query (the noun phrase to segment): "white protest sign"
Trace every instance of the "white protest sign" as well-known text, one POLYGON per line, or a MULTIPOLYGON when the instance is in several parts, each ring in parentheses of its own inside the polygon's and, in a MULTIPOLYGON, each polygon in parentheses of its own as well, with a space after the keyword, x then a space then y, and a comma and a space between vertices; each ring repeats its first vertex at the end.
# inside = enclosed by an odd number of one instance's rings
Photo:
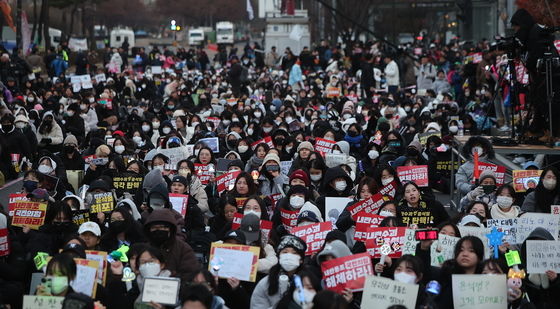
POLYGON ((474 236, 478 238, 483 242, 485 250, 485 259, 489 258, 492 254, 493 252, 490 248, 488 243, 488 239, 485 234, 489 234, 491 230, 488 228, 481 227, 463 226, 458 226, 460 233, 462 237, 467 236, 474 236))
POLYGON ((106 75, 103 73, 95 75, 95 79, 98 83, 105 82, 106 80, 106 75))
POLYGON ((517 232, 518 218, 514 218, 510 219, 487 219, 487 227, 491 229, 491 228, 495 227, 499 232, 503 232, 504 234, 503 242, 507 242, 511 244, 517 243, 517 232))
POLYGON ((517 243, 522 243, 536 227, 541 227, 545 229, 550 232, 554 239, 558 239, 560 215, 556 215, 544 213, 526 213, 518 218, 517 231, 517 243))
POLYGON ((48 296, 28 295, 24 295, 23 302, 23 309, 61 309, 65 297, 59 296, 48 296))
POLYGON ((434 241, 430 247, 431 265, 432 266, 440 267, 445 261, 454 258, 454 249, 456 244, 460 238, 441 234, 438 235, 438 240, 434 241))
POLYGON ((289 176, 289 171, 292 165, 293 161, 281 161, 280 164, 281 169, 281 173, 287 176, 289 176))
POLYGON ((180 285, 180 278, 158 277, 146 277, 144 281, 141 298, 142 303, 147 303, 152 302, 167 305, 173 306, 177 304, 178 300, 178 296, 180 285))
POLYGON ((462 275, 452 274, 452 285, 454 309, 507 309, 507 280, 506 275, 496 275, 492 274, 484 275, 462 275))
POLYGON ((420 242, 416 240, 415 235, 416 230, 412 229, 406 229, 405 234, 403 246, 403 255, 407 254, 414 255, 415 255, 416 251, 417 244, 420 242))
POLYGON ((550 269, 560 274, 560 241, 534 240, 529 240, 526 242, 527 262, 527 272, 530 274, 535 273, 539 273, 543 274, 550 269))
POLYGON ((346 164, 348 161, 348 156, 344 154, 337 154, 327 153, 325 156, 325 164, 330 168, 338 166, 342 164, 346 164))
POLYGON ((91 297, 94 297, 97 280, 97 271, 99 267, 99 261, 86 260, 89 265, 81 265, 77 260, 77 270, 76 277, 71 283, 71 287, 77 292, 85 294, 91 297))
POLYGON ((250 251, 233 250, 224 248, 216 247, 214 253, 214 258, 223 260, 223 264, 218 272, 218 277, 230 278, 234 278, 238 279, 242 281, 250 281, 251 277, 252 267, 254 264, 254 253, 250 251))
POLYGON ((152 66, 151 69, 151 73, 154 74, 161 74, 163 73, 162 68, 161 66, 152 66))
POLYGON ((174 169, 175 169, 179 161, 187 159, 189 156, 187 149, 184 145, 179 147, 164 149, 159 149, 158 152, 168 157, 169 159, 169 165, 174 169))
POLYGON ((336 222, 338 218, 347 205, 352 199, 345 197, 326 197, 325 202, 326 216, 325 221, 330 220, 333 224, 333 228, 336 228, 336 222))
POLYGON ((407 308, 415 308, 416 300, 419 286, 415 284, 411 284, 403 283, 382 277, 374 276, 368 276, 365 281, 363 294, 361 304, 361 308, 387 308, 393 305, 402 305, 407 308))

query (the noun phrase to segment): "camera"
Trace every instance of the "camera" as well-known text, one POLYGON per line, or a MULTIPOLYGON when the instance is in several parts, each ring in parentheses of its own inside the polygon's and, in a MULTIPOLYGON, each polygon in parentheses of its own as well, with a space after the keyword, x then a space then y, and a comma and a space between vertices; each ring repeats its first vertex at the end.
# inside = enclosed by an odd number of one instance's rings
POLYGON ((514 36, 506 37, 496 36, 495 38, 495 42, 492 43, 490 47, 490 51, 503 51, 508 53, 509 54, 516 55, 520 50, 522 46, 522 43, 514 36))

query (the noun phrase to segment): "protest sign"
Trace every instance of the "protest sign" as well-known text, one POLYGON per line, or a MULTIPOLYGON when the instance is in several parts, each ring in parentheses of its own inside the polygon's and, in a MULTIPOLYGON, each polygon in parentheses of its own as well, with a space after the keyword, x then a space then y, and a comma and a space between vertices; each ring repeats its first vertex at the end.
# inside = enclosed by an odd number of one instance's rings
POLYGON ((390 254, 387 255, 392 258, 397 258, 401 256, 404 242, 404 238, 406 230, 406 227, 378 227, 374 228, 369 228, 367 232, 367 239, 365 243, 368 252, 372 257, 376 258, 380 258, 382 255, 380 248, 384 245, 389 245, 391 250, 390 254))
MULTIPOLYGON (((504 183, 506 169, 505 166, 499 166, 494 164, 481 162, 478 162, 478 175, 479 175, 485 170, 489 170, 493 171, 496 179, 496 184, 499 186, 503 185, 504 183)), ((474 179, 473 177, 472 183, 474 183, 474 179)))
POLYGON ((462 237, 467 236, 474 236, 479 238, 483 243, 485 250, 485 258, 489 258, 491 255, 493 251, 490 250, 488 239, 486 235, 490 233, 491 229, 489 228, 480 227, 466 226, 458 226, 460 233, 462 237))
POLYGON ((338 166, 342 164, 346 164, 348 161, 348 155, 344 154, 340 154, 326 153, 325 156, 325 164, 330 168, 338 166))
POLYGON ((557 273, 560 273, 560 241, 540 240, 527 240, 526 244, 527 260, 527 272, 530 274, 534 274, 538 273, 543 274, 548 270, 552 270, 557 273))
POLYGON ((558 238, 559 230, 560 216, 558 215, 543 213, 525 213, 518 218, 517 217, 518 221, 516 235, 516 243, 522 243, 536 227, 541 227, 551 233, 555 240, 559 239, 558 238))
POLYGON ((233 188, 236 179, 241 172, 242 171, 231 171, 233 172, 228 172, 216 178, 215 182, 216 182, 218 192, 221 194, 223 192, 227 190, 231 190, 233 188))
POLYGON ((449 174, 453 171, 457 171, 460 165, 464 163, 463 159, 460 164, 456 159, 455 161, 447 160, 437 160, 439 161, 435 161, 435 169, 439 172, 446 173, 444 174, 449 174))
POLYGON ((333 98, 340 97, 341 93, 341 91, 339 87, 336 87, 330 86, 326 88, 326 97, 329 98, 333 98))
POLYGON ((195 172, 201 183, 205 185, 208 184, 215 171, 214 166, 213 164, 203 164, 195 163, 195 172))
POLYGON ((3 228, 1 229, 0 230, 0 257, 8 256, 10 253, 10 249, 8 239, 8 230, 7 228, 3 228))
POLYGON ((409 284, 396 281, 387 278, 376 276, 368 276, 365 281, 363 294, 360 308, 388 308, 392 305, 400 305, 410 309, 415 308, 416 300, 418 293, 419 286, 416 284, 409 284))
POLYGON ((387 197, 394 198, 396 194, 396 189, 397 185, 396 181, 392 181, 392 182, 381 188, 378 193, 382 194, 382 195, 387 197))
POLYGON ((409 207, 406 209, 401 211, 402 223, 408 226, 413 225, 417 225, 421 227, 429 226, 433 226, 433 222, 434 218, 432 211, 428 208, 421 208, 423 207, 415 208, 409 207))
POLYGON ((89 260, 96 261, 98 262, 97 279, 98 283, 103 285, 104 287, 106 282, 107 268, 107 256, 108 256, 107 252, 103 251, 86 250, 86 259, 89 260))
POLYGON ((367 253, 356 254, 326 261, 321 264, 321 268, 326 288, 341 294, 347 288, 353 291, 359 291, 363 290, 365 278, 368 276, 373 275, 373 269, 371 259, 367 253))
POLYGON ((70 284, 74 291, 85 294, 95 299, 97 284, 97 271, 99 268, 99 263, 98 261, 75 258, 74 260, 77 267, 77 271, 75 279, 70 284))
POLYGON ((219 138, 217 137, 212 137, 210 138, 204 138, 199 140, 199 141, 211 149, 213 153, 218 153, 220 152, 219 147, 219 138))
POLYGON ((446 235, 442 234, 438 234, 438 240, 433 242, 430 248, 431 266, 441 267, 442 264, 447 260, 454 258, 454 249, 456 244, 460 238, 446 235))
POLYGON ((333 224, 329 221, 325 222, 321 222, 304 226, 296 227, 292 228, 291 233, 305 241, 307 245, 305 255, 312 255, 318 252, 321 248, 325 240, 326 236, 332 229, 333 224))
POLYGON ((348 207, 348 211, 349 211, 352 218, 356 220, 358 215, 366 213, 373 214, 377 213, 383 203, 388 199, 384 197, 381 193, 377 193, 367 199, 358 202, 348 207))
POLYGON ((321 138, 316 138, 314 147, 316 151, 321 153, 324 154, 331 153, 333 146, 337 143, 334 141, 321 138))
POLYGON ((106 80, 106 75, 103 73, 99 74, 96 74, 94 77, 95 80, 99 83, 105 82, 106 80))
POLYGON ((50 296, 28 295, 23 295, 23 309, 62 309, 63 303, 65 297, 61 296, 50 296))
POLYGON ((25 225, 30 227, 31 229, 38 230, 44 223, 47 207, 47 203, 43 203, 28 201, 19 201, 14 203, 12 207, 13 213, 12 222, 12 226, 17 226, 22 227, 25 225))
POLYGON ((281 161, 280 164, 281 173, 287 176, 289 176, 289 172, 291 168, 293 161, 281 161))
POLYGON ((512 184, 516 192, 525 192, 529 189, 533 189, 537 187, 542 170, 513 170, 512 174, 513 180, 512 184))
POLYGON ((287 231, 291 231, 292 228, 297 226, 297 220, 299 212, 299 210, 293 210, 293 211, 282 208, 280 208, 280 213, 281 221, 287 231))
POLYGON ((245 281, 255 282, 260 251, 260 247, 228 244, 213 242, 211 245, 209 270, 211 271, 220 278, 234 278, 245 281))
POLYGON ((434 131, 431 131, 427 132, 418 134, 419 141, 422 146, 426 145, 427 141, 428 138, 432 136, 437 136, 441 138, 441 132, 434 131))
POLYGON ((271 137, 269 136, 266 137, 251 144, 251 149, 254 150, 258 145, 262 143, 267 144, 270 148, 274 148, 275 147, 271 137))
POLYGON ((180 161, 185 160, 189 157, 189 153, 187 147, 185 146, 181 146, 179 147, 163 149, 159 149, 159 151, 158 152, 168 157, 169 159, 169 165, 173 171, 174 170, 175 170, 177 165, 180 161))
POLYGON ((169 195, 169 199, 173 209, 179 213, 184 217, 187 214, 189 195, 171 193, 169 195))
POLYGON ((112 211, 114 206, 114 201, 113 197, 112 192, 103 192, 101 193, 97 193, 93 194, 93 202, 91 206, 90 212, 92 213, 107 212, 112 211))
POLYGON ((75 210, 77 211, 72 211, 72 222, 78 226, 79 226, 84 223, 90 221, 90 214, 89 210, 75 210))
POLYGON ((9 194, 9 200, 8 204, 9 214, 10 217, 13 217, 13 210, 16 203, 16 202, 23 201, 29 201, 28 197, 27 199, 27 194, 23 193, 20 194, 18 193, 14 194, 9 194))
POLYGON ((141 302, 146 303, 152 302, 164 305, 173 306, 177 305, 179 297, 179 292, 181 284, 180 278, 162 277, 148 277, 144 279, 141 298, 141 302))
POLYGON ((357 215, 355 226, 354 241, 360 241, 365 242, 367 238, 367 231, 369 228, 378 227, 380 223, 385 217, 379 215, 367 213, 361 213, 357 215))
POLYGON ((123 173, 119 175, 114 177, 113 178, 113 187, 118 190, 123 190, 124 192, 135 193, 141 186, 143 181, 143 177, 136 174, 130 173, 123 173))
POLYGON ((427 165, 417 165, 415 166, 401 166, 397 167, 397 172, 399 178, 403 184, 410 181, 414 182, 420 187, 428 187, 428 169, 427 165))
POLYGON ((218 117, 208 117, 206 120, 206 122, 210 122, 214 124, 214 128, 218 128, 219 125, 221 121, 222 120, 218 117))
MULTIPOLYGON (((272 227, 272 221, 264 220, 260 220, 260 229, 263 243, 267 243, 272 227)), ((231 227, 232 230, 238 230, 241 224, 241 221, 244 215, 241 213, 235 213, 234 216, 231 227)))
POLYGON ((470 309, 474 308, 481 309, 506 309, 508 305, 507 302, 507 280, 506 275, 486 274, 464 275, 452 274, 452 285, 454 309, 470 309))
POLYGON ((416 240, 415 234, 416 230, 414 229, 408 229, 407 227, 404 238, 404 242, 402 252, 403 255, 408 254, 415 255, 416 253, 416 248, 419 241, 416 240))
POLYGON ((551 205, 551 214, 558 215, 560 215, 560 205, 551 205))
POLYGON ((507 242, 511 244, 517 244, 517 228, 519 220, 518 218, 513 218, 511 219, 487 219, 487 227, 490 229, 496 227, 497 231, 504 233, 503 242, 507 242))
POLYGON ((336 222, 348 203, 353 199, 345 197, 325 197, 325 204, 326 216, 325 221, 330 221, 333 223, 333 227, 336 227, 336 222))

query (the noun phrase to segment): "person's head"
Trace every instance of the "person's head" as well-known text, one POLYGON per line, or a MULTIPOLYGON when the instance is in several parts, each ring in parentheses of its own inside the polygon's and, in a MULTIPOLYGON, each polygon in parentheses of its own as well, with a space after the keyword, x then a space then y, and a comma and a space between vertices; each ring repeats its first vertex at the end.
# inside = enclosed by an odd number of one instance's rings
POLYGON ((452 222, 443 222, 438 226, 439 234, 456 237, 460 237, 460 232, 456 224, 450 223, 452 222))
POLYGON ((482 242, 478 237, 472 236, 465 236, 458 241, 454 249, 454 257, 457 264, 462 271, 472 274, 478 270, 480 264, 484 258, 484 246, 482 242))
POLYGON ((549 168, 545 168, 541 174, 539 183, 536 188, 541 187, 548 191, 558 191, 557 181, 560 176, 560 174, 558 170, 554 167, 547 167, 549 168))
POLYGON ((347 309, 351 307, 346 300, 342 295, 330 290, 323 290, 317 293, 313 299, 313 309, 347 309))
POLYGON ((170 190, 171 188, 171 193, 179 194, 183 194, 187 191, 188 187, 188 182, 187 178, 183 176, 178 175, 173 177, 170 190))
POLYGON ((364 200, 369 198, 378 192, 377 184, 375 182, 372 178, 366 176, 361 179, 358 185, 357 190, 359 197, 360 200, 364 200))
POLYGON ((467 207, 466 212, 467 214, 478 215, 483 219, 487 219, 489 214, 489 209, 488 205, 484 202, 480 201, 474 201, 467 207))
POLYGON ((397 215, 397 202, 392 200, 390 200, 383 203, 380 208, 378 214, 387 217, 396 217, 397 215))
POLYGON ((383 186, 385 186, 389 184, 395 180, 399 181, 397 174, 395 170, 395 169, 390 166, 387 165, 377 171, 375 175, 375 179, 377 183, 383 186))
POLYGON ((310 169, 309 167, 310 180, 316 183, 321 181, 325 172, 327 168, 323 160, 321 159, 315 159, 310 161, 310 169))
POLYGON ((394 275, 394 280, 405 283, 412 284, 417 284, 421 281, 423 277, 422 268, 422 261, 418 257, 411 255, 407 254, 398 259, 395 264, 394 275))
POLYGON ((248 195, 253 195, 256 191, 256 186, 254 181, 252 177, 249 173, 245 172, 241 172, 236 179, 235 183, 234 190, 237 194, 249 196, 248 195))
POLYGON ((109 218, 109 232, 115 235, 122 233, 126 233, 131 226, 134 219, 130 213, 126 208, 122 207, 116 207, 112 212, 109 218))
POLYGON ((497 189, 496 194, 496 203, 500 209, 505 210, 510 209, 513 204, 514 204, 515 200, 515 192, 512 186, 510 185, 502 185, 497 189))
POLYGON ((217 281, 215 277, 207 269, 203 268, 193 274, 192 277, 187 279, 191 279, 187 281, 194 283, 192 284, 199 284, 205 286, 211 293, 215 293, 217 289, 217 281))
POLYGON ((76 277, 77 271, 77 267, 71 254, 64 253, 54 255, 47 265, 45 275, 51 279, 51 291, 54 296, 64 296, 68 291, 70 284, 76 277))
POLYGON ((282 237, 278 245, 277 249, 279 260, 279 264, 282 269, 287 272, 293 272, 297 269, 300 268, 303 263, 305 257, 306 245, 304 241, 297 237, 293 235, 287 235, 282 237))
POLYGON ((409 205, 412 206, 417 206, 421 199, 421 195, 420 190, 417 184, 413 182, 408 182, 403 186, 404 192, 404 198, 409 205))
POLYGON ((98 224, 94 222, 89 221, 81 224, 78 230, 79 237, 84 241, 87 250, 94 250, 100 242, 101 235, 101 231, 98 224))
POLYGON ((228 222, 232 221, 236 212, 237 212, 237 205, 235 199, 230 197, 226 197, 226 198, 220 200, 220 212, 228 222))
POLYGON ((48 207, 47 212, 45 218, 45 224, 50 224, 54 226, 65 227, 71 225, 72 221, 72 211, 69 205, 61 201, 58 201, 48 207))
POLYGON ((214 163, 214 155, 212 151, 209 147, 202 147, 199 151, 197 157, 199 163, 204 164, 214 163))
POLYGON ((243 214, 245 215, 249 214, 253 214, 260 218, 261 219, 268 219, 268 214, 267 216, 266 208, 262 199, 256 195, 253 195, 246 199, 243 206, 243 214))
POLYGON ((302 307, 305 304, 311 304, 315 295, 321 290, 321 282, 319 278, 312 272, 307 270, 300 270, 297 274, 300 278, 302 283, 303 289, 303 295, 305 299, 303 303, 297 290, 295 284, 290 285, 290 291, 287 292, 289 296, 291 292, 292 300, 302 307))
POLYGON ((508 268, 501 260, 495 259, 486 259, 482 264, 482 274, 497 274, 495 275, 505 274, 508 268))
POLYGON ((181 297, 182 301, 182 305, 181 309, 211 309, 213 301, 213 295, 207 287, 206 285, 198 284, 192 284, 186 289, 184 293, 181 297))
POLYGON ((136 258, 136 265, 142 277, 158 276, 165 267, 165 259, 163 254, 160 249, 149 246, 145 246, 139 253, 136 258))
POLYGON ((270 148, 267 143, 261 143, 257 145, 254 152, 255 154, 258 159, 264 159, 266 155, 270 148))

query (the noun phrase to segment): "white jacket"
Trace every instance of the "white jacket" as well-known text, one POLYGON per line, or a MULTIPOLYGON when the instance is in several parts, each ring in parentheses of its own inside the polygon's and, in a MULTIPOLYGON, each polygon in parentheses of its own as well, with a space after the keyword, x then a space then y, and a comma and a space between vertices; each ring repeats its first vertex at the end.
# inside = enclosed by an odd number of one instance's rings
POLYGON ((264 249, 265 253, 265 257, 258 260, 258 267, 257 272, 268 274, 271 268, 278 263, 278 259, 276 255, 276 253, 273 247, 269 244, 267 244, 264 249))
POLYGON ((388 86, 399 86, 400 83, 399 70, 398 66, 394 60, 391 60, 386 66, 384 70, 385 75, 388 86))

